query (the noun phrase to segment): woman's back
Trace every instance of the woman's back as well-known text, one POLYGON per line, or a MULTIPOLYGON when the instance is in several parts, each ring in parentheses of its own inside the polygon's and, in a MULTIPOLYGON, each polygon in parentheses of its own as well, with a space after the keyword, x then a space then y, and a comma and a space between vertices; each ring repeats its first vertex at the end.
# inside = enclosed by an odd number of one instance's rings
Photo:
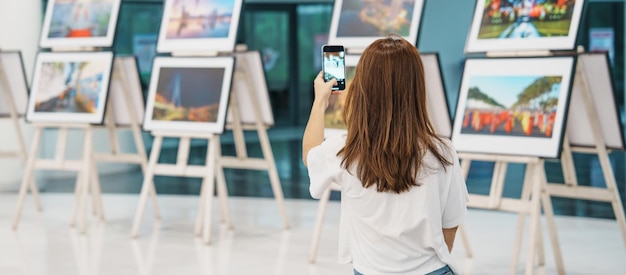
POLYGON ((342 212, 340 240, 340 259, 343 263, 352 261, 356 271, 367 275, 384 274, 426 274, 434 271, 449 270, 450 254, 456 228, 466 216, 467 191, 460 172, 458 158, 450 142, 436 134, 430 122, 426 105, 426 91, 424 69, 417 49, 402 37, 392 36, 374 42, 364 51, 357 65, 354 78, 347 90, 344 117, 347 128, 347 135, 323 140, 323 117, 334 82, 324 83, 321 72, 315 82, 315 100, 303 139, 303 160, 309 171, 311 196, 318 198, 333 182, 342 186, 342 212))
MULTIPOLYGON (((452 262, 442 232, 442 228, 449 228, 457 226, 465 216, 465 197, 467 192, 460 175, 458 163, 445 169, 432 153, 426 153, 423 160, 423 168, 416 178, 420 185, 399 194, 388 192, 378 192, 374 186, 364 188, 361 181, 356 177, 354 172, 340 168, 341 159, 335 155, 345 144, 345 136, 330 137, 320 146, 311 150, 308 159, 311 182, 310 191, 313 197, 318 198, 325 190, 326 183, 335 182, 341 186, 341 213, 339 261, 343 263, 353 262, 355 269, 364 274, 426 274, 452 262)), ((457 160, 455 152, 449 149, 446 158, 457 160)), ((450 142, 444 142, 440 147, 449 148, 450 142)))

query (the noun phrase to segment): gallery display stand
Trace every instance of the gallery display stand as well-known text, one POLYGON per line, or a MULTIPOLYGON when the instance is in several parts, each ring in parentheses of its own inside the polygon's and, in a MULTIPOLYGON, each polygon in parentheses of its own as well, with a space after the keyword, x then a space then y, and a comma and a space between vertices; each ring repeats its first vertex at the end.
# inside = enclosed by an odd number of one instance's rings
MULTIPOLYGON (((575 80, 581 89, 584 107, 586 111, 588 121, 591 127, 595 146, 589 147, 583 147, 571 145, 566 137, 561 157, 561 164, 565 182, 564 184, 552 183, 548 183, 547 190, 550 196, 606 202, 610 202, 620 229, 625 248, 626 246, 626 221, 624 211, 612 166, 609 157, 606 141, 607 137, 603 136, 603 132, 601 128, 599 113, 594 102, 592 94, 594 92, 587 77, 586 70, 593 70, 598 68, 587 68, 579 64, 577 67, 575 80), (578 185, 572 153, 573 152, 596 155, 599 160, 604 180, 606 184, 605 188, 582 186, 578 185)), ((608 101, 606 106, 611 106, 608 101)))
MULTIPOLYGON (((137 236, 150 190, 155 188, 150 183, 155 175, 194 177, 202 177, 199 208, 195 225, 195 234, 202 237, 203 243, 211 244, 211 225, 213 213, 213 199, 217 183, 217 190, 221 219, 231 229, 233 228, 227 199, 228 193, 223 168, 258 170, 264 170, 268 172, 271 184, 285 230, 289 225, 284 204, 284 199, 277 170, 267 132, 267 127, 263 123, 258 102, 252 100, 252 105, 256 120, 255 125, 247 125, 241 122, 241 114, 237 102, 237 92, 232 88, 230 94, 229 111, 232 116, 231 128, 235 139, 236 156, 222 156, 220 135, 212 133, 192 133, 160 131, 153 131, 154 140, 145 175, 138 208, 135 217, 131 234, 133 238, 137 236), (158 161, 163 141, 166 137, 180 139, 176 164, 159 164, 158 161), (206 160, 204 165, 188 165, 188 159, 191 139, 208 140, 206 160), (243 130, 257 130, 264 158, 251 158, 247 156, 243 130)), ((254 98, 254 90, 250 81, 249 68, 236 66, 233 82, 242 81, 246 83, 250 97, 254 98)))
MULTIPOLYGON (((0 150, 0 158, 16 158, 26 162, 27 152, 26 145, 23 133, 19 124, 19 120, 21 117, 17 110, 7 75, 4 70, 4 66, 0 65, 0 84, 3 92, 0 96, 1 100, 3 100, 8 107, 9 114, 8 118, 13 125, 13 129, 17 140, 18 144, 17 150, 0 150)), ((42 207, 37 187, 33 178, 29 183, 29 189, 33 195, 37 210, 41 213, 42 207)), ((22 70, 22 68, 14 68, 17 70, 22 70)))
POLYGON ((514 212, 519 213, 517 229, 513 250, 513 259, 510 270, 510 274, 516 274, 522 241, 525 217, 528 213, 530 217, 529 235, 527 244, 528 250, 526 259, 525 274, 533 274, 535 256, 540 266, 545 264, 540 218, 542 206, 545 215, 558 273, 565 274, 564 266, 556 229, 551 201, 551 196, 610 202, 612 206, 623 237, 626 243, 626 225, 624 219, 624 214, 610 161, 608 155, 607 148, 601 127, 598 111, 593 103, 592 91, 585 76, 585 66, 581 61, 577 66, 573 85, 581 89, 583 106, 569 106, 571 115, 573 110, 580 112, 583 107, 592 130, 594 147, 579 147, 571 145, 567 134, 571 129, 565 129, 562 147, 561 163, 566 184, 548 183, 545 172, 544 159, 535 157, 509 156, 503 156, 483 154, 459 154, 462 164, 462 171, 466 177, 472 160, 493 162, 495 163, 489 195, 482 195, 470 194, 468 207, 514 212), (572 152, 577 152, 597 155, 600 161, 607 188, 578 186, 573 161, 572 152), (525 163, 526 167, 521 199, 502 198, 502 192, 508 163, 525 163))
POLYGON ((77 171, 77 176, 74 194, 74 205, 70 225, 75 226, 79 214, 81 215, 79 230, 82 233, 86 232, 88 206, 87 201, 90 193, 92 197, 93 214, 98 216, 100 222, 105 220, 99 179, 96 164, 100 161, 105 162, 136 163, 145 168, 145 149, 141 135, 139 123, 136 119, 135 112, 130 95, 128 73, 122 66, 114 65, 114 75, 122 85, 125 97, 127 112, 131 115, 129 127, 133 133, 137 154, 127 154, 121 152, 116 134, 120 128, 113 116, 114 107, 111 103, 111 99, 109 95, 107 104, 109 105, 104 115, 105 119, 103 125, 94 125, 82 123, 34 123, 35 133, 26 161, 26 165, 19 193, 17 207, 13 223, 13 230, 17 229, 21 215, 28 185, 37 194, 36 187, 33 183, 34 170, 77 171), (54 129, 58 130, 57 142, 55 152, 55 156, 51 159, 38 158, 39 148, 44 129, 54 129), (65 158, 65 153, 68 141, 68 132, 71 129, 83 130, 82 157, 77 160, 70 160, 65 158), (93 149, 93 132, 99 128, 106 128, 109 134, 111 149, 111 153, 95 153, 93 149))
POLYGON ((544 167, 544 159, 536 157, 512 156, 481 154, 468 154, 460 153, 462 175, 467 178, 471 161, 486 161, 495 163, 489 195, 483 195, 469 194, 468 207, 513 212, 519 214, 516 235, 513 250, 513 259, 509 274, 517 274, 518 261, 521 248, 524 226, 526 215, 530 217, 528 232, 527 250, 525 274, 533 274, 535 256, 540 266, 545 264, 541 226, 541 215, 542 205, 545 214, 558 273, 565 274, 560 248, 558 241, 551 201, 546 191, 547 182, 544 167), (509 198, 503 198, 502 194, 507 165, 509 163, 519 163, 526 164, 522 194, 519 199, 509 198))

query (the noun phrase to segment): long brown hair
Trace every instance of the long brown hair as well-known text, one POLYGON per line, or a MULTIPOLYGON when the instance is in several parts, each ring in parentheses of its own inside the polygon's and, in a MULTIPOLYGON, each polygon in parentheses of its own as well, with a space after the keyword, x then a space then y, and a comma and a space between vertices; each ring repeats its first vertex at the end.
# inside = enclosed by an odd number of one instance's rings
POLYGON ((444 168, 452 163, 440 152, 443 147, 441 138, 437 136, 430 122, 426 105, 426 94, 424 69, 418 50, 407 41, 397 35, 374 41, 363 53, 356 68, 355 76, 347 92, 344 114, 348 134, 345 147, 339 151, 338 156, 343 157, 342 166, 347 169, 356 164, 356 173, 365 188, 376 185, 378 192, 391 192, 400 193, 420 184, 415 180, 422 166, 422 161, 427 151, 432 152, 444 168))

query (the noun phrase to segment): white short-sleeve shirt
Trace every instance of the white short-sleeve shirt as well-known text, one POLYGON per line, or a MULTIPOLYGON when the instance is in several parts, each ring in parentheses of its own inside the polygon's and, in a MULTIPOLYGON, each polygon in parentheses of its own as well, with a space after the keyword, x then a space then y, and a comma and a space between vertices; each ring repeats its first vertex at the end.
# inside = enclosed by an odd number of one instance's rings
POLYGON ((322 144, 311 149, 307 156, 307 163, 310 180, 310 192, 313 198, 319 198, 333 182, 341 186, 341 213, 339 243, 339 263, 353 263, 355 270, 367 275, 388 274, 426 274, 453 262, 445 243, 442 228, 454 228, 462 223, 467 213, 466 203, 468 198, 466 184, 461 174, 458 157, 451 143, 446 139, 440 147, 440 151, 453 165, 444 168, 433 154, 428 152, 422 161, 423 165, 416 179, 421 185, 399 194, 386 192, 377 192, 375 185, 365 189, 357 177, 355 169, 345 170, 341 165, 342 158, 336 155, 344 147, 346 139, 344 135, 327 138, 322 144))

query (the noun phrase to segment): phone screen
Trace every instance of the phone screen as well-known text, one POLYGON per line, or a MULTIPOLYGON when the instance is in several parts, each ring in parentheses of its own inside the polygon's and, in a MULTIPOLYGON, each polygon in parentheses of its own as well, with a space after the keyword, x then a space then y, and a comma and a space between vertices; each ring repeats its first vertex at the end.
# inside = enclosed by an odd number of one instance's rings
POLYGON ((342 46, 340 50, 336 49, 331 49, 336 47, 334 46, 327 46, 323 48, 323 62, 324 80, 327 82, 334 78, 336 79, 338 84, 335 86, 333 86, 333 90, 345 90, 345 53, 342 46))

